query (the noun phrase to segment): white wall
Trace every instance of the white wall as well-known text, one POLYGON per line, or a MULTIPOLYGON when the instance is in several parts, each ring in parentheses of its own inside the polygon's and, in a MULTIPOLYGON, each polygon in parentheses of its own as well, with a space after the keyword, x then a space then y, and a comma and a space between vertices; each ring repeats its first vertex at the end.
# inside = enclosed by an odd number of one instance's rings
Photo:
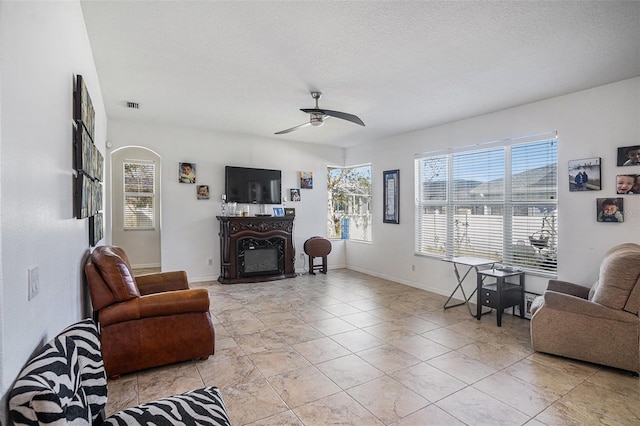
POLYGON ((0 421, 6 423, 6 395, 23 366, 32 353, 66 326, 83 318, 86 298, 83 282, 82 263, 88 251, 88 219, 75 219, 73 214, 72 103, 74 74, 83 74, 96 112, 97 147, 103 152, 106 135, 106 116, 79 2, 67 2, 0 2, 1 77, 0 126, 1 191, 0 196, 1 260, 0 299, 0 393, 2 400, 0 407, 0 421), (27 269, 39 265, 40 293, 33 301, 27 301, 27 269))
MULTIPOLYGON (((640 195, 624 196, 625 223, 620 224, 600 223, 596 221, 596 198, 616 196, 615 176, 620 170, 616 165, 617 147, 640 144, 640 77, 605 86, 415 132, 346 150, 346 164, 358 164, 371 161, 373 168, 373 245, 347 243, 347 265, 351 268, 447 295, 453 290, 456 281, 450 264, 431 258, 414 255, 414 155, 424 152, 558 130, 559 142, 558 165, 559 184, 558 207, 559 250, 558 257, 558 278, 589 286, 597 279, 598 267, 604 251, 621 242, 640 242, 640 195), (602 191, 569 192, 568 173, 568 160, 602 157, 602 191), (400 225, 382 223, 382 197, 382 175, 382 171, 400 168, 400 225)), ((547 278, 526 276, 526 289, 540 293, 546 288, 547 278)))
MULTIPOLYGON (((219 133, 197 129, 109 120, 108 137, 113 145, 112 150, 131 145, 141 146, 151 149, 162 157, 161 176, 162 204, 161 209, 161 263, 163 271, 186 270, 191 282, 217 279, 220 272, 219 224, 215 216, 220 214, 220 202, 224 187, 224 169, 225 165, 242 166, 282 170, 282 184, 283 194, 288 194, 290 188, 300 188, 298 173, 302 171, 312 171, 314 176, 314 189, 301 189, 301 202, 287 201, 286 206, 295 208, 294 239, 297 254, 296 269, 301 271, 307 266, 308 260, 300 258, 305 240, 314 235, 326 236, 326 207, 327 203, 326 170, 328 165, 343 164, 344 149, 297 142, 286 142, 219 133), (178 183, 178 162, 191 162, 196 164, 197 184, 209 185, 211 200, 196 200, 196 184, 178 183), (213 259, 213 265, 208 265, 208 259, 213 259)), ((330 260, 333 267, 344 266, 344 254, 342 244, 339 240, 335 245, 330 260)), ((259 206, 251 205, 250 215, 259 214, 259 206)), ((107 200, 106 212, 110 210, 111 202, 107 200)), ((108 221, 107 236, 111 225, 114 221, 108 221)), ((272 213, 272 206, 268 206, 268 213, 272 213)))

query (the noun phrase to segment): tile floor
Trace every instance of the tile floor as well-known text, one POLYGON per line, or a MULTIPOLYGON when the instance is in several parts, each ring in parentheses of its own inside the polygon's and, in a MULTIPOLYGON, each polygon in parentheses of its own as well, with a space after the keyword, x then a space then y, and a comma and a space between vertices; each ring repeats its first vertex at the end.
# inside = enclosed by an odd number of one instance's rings
POLYGON ((465 306, 443 311, 444 296, 348 270, 330 270, 327 275, 303 275, 288 280, 251 284, 222 285, 216 282, 198 283, 192 286, 208 288, 211 298, 211 312, 216 332, 216 354, 205 361, 192 361, 130 374, 109 382, 109 401, 106 414, 140 403, 203 386, 215 385, 221 388, 233 425, 489 425, 585 425, 589 424, 636 425, 640 423, 640 379, 624 372, 533 352, 530 345, 527 320, 505 314, 501 329, 496 326, 495 311, 478 321, 470 316, 465 306))

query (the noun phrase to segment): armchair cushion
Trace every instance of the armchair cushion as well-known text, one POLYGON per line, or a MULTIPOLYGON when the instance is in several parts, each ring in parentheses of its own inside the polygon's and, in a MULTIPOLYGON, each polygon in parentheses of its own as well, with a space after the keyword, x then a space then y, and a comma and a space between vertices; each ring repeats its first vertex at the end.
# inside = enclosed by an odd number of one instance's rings
POLYGON ((140 296, 140 293, 134 279, 129 265, 127 256, 121 248, 113 246, 103 246, 94 250, 91 256, 91 261, 96 265, 109 289, 117 302, 122 302, 140 296))
POLYGON ((145 295, 170 291, 183 290, 189 289, 187 275, 185 271, 170 271, 137 276, 135 279, 139 291, 141 295, 145 295))
POLYGON ((209 297, 206 289, 191 289, 160 293, 147 295, 121 303, 112 305, 102 310, 99 317, 100 322, 103 327, 113 324, 139 319, 193 313, 207 313, 209 310, 209 297))
POLYGON ((600 267, 599 284, 593 295, 592 301, 599 304, 615 309, 623 309, 631 313, 637 314, 640 306, 640 260, 640 245, 632 244, 623 244, 609 251, 605 256, 600 267))

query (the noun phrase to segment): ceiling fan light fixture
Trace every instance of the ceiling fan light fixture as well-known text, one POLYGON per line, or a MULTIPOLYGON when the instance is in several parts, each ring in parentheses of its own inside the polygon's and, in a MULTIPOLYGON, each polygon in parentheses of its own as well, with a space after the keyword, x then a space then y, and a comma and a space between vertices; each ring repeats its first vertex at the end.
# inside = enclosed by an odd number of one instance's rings
POLYGON ((310 113, 310 124, 315 127, 319 127, 323 125, 324 123, 323 117, 324 118, 323 114, 312 113, 311 115, 310 113))

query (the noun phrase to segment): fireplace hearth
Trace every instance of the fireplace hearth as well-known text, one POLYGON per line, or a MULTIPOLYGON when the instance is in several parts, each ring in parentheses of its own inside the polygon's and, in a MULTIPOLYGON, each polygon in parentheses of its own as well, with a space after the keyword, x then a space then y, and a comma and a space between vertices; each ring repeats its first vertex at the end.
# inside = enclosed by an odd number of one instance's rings
POLYGON ((252 238, 246 238, 238 241, 238 256, 239 276, 244 277, 279 274, 284 274, 284 263, 285 241, 283 238, 274 238, 267 240, 263 240, 252 238))

